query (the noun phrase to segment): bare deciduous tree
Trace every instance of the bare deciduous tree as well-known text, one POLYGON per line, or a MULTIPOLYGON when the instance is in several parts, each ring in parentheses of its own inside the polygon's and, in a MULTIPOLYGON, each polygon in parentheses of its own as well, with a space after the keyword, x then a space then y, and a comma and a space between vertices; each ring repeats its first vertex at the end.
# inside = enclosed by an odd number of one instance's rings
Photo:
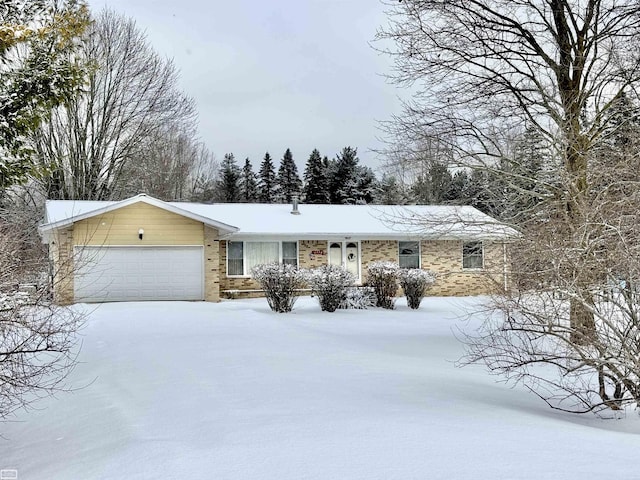
POLYGON ((172 62, 162 58, 152 50, 144 36, 133 21, 109 10, 100 13, 85 36, 80 51, 82 58, 91 65, 84 92, 70 98, 52 113, 50 120, 37 131, 32 141, 49 174, 42 181, 47 199, 84 199, 103 200, 117 197, 119 184, 127 164, 134 162, 142 147, 158 137, 160 132, 175 129, 182 132, 192 131, 195 118, 195 104, 177 89, 178 74, 172 62))
POLYGON ((116 196, 122 198, 141 193, 146 193, 157 198, 169 201, 190 200, 194 191, 194 177, 201 176, 207 161, 211 161, 210 156, 204 145, 196 141, 192 132, 173 129, 169 131, 162 129, 144 139, 136 150, 134 160, 126 162, 121 181, 115 186, 116 196))
POLYGON ((31 265, 25 263, 23 237, 19 228, 4 221, 0 227, 0 420, 5 419, 17 409, 25 407, 44 396, 69 389, 63 381, 74 366, 77 353, 77 332, 83 322, 83 316, 72 309, 50 305, 47 287, 26 292, 19 290, 20 283, 32 273, 31 265))
POLYGON ((635 103, 640 75, 640 59, 637 40, 640 34, 640 6, 636 1, 592 0, 525 0, 517 2, 502 0, 407 0, 389 3, 390 24, 379 36, 396 60, 394 78, 399 84, 416 86, 417 93, 404 112, 387 125, 393 133, 411 144, 434 136, 451 147, 455 162, 501 175, 501 182, 536 201, 523 203, 529 214, 518 225, 523 235, 512 247, 514 285, 521 288, 496 299, 495 305, 502 314, 472 346, 470 359, 486 362, 492 370, 520 380, 530 380, 535 391, 557 407, 583 411, 601 408, 619 408, 627 402, 638 403, 637 322, 638 241, 634 232, 638 208, 637 188, 638 150, 620 162, 601 148, 622 124, 611 114, 623 98, 635 103), (505 164, 519 164, 513 139, 526 132, 533 133, 548 154, 543 176, 534 179, 522 168, 499 168, 505 164), (544 369, 533 372, 538 364, 558 367, 561 379, 544 369))

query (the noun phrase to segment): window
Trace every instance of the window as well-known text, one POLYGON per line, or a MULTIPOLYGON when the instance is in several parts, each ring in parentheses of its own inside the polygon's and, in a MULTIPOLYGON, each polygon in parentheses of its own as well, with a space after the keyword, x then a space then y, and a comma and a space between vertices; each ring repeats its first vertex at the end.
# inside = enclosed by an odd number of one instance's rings
POLYGON ((282 242, 282 263, 291 265, 296 266, 298 265, 297 242, 282 242))
POLYGON ((399 259, 399 266, 402 268, 420 268, 420 262, 419 241, 398 241, 399 259))
POLYGON ((479 269, 483 268, 483 246, 482 242, 464 242, 462 254, 463 258, 463 268, 468 269, 479 269))
POLYGON ((297 266, 298 262, 297 249, 297 242, 253 242, 229 241, 227 251, 227 276, 249 276, 252 268, 258 265, 276 262, 280 262, 292 265, 297 266))
POLYGON ((251 270, 254 266, 271 263, 279 261, 279 242, 244 242, 245 248, 246 267, 245 271, 247 275, 251 275, 251 270))
POLYGON ((227 275, 243 275, 244 270, 243 265, 244 264, 243 257, 243 242, 228 242, 227 255, 228 262, 227 269, 227 275))

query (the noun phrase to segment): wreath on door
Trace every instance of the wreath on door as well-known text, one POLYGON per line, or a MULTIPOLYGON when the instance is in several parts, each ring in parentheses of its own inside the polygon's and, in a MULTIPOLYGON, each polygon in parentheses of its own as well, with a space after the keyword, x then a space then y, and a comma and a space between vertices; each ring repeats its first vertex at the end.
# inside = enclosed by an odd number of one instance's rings
POLYGON ((356 257, 357 256, 353 253, 349 253, 347 257, 348 261, 352 262, 355 261, 356 257))

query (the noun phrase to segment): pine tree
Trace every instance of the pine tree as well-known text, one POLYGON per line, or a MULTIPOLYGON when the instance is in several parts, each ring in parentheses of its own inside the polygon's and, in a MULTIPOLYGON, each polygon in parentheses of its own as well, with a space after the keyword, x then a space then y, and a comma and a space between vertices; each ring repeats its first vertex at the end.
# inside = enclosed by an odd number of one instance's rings
POLYGON ((246 157, 244 166, 243 166, 240 178, 240 201, 244 203, 251 203, 257 201, 258 194, 257 179, 256 174, 254 173, 252 165, 248 157, 247 159, 246 157))
POLYGON ((44 0, 34 1, 5 0, 0 3, 0 188, 5 188, 24 181, 30 173, 41 174, 33 150, 26 138, 51 114, 51 110, 76 94, 82 87, 86 65, 76 60, 75 53, 78 48, 80 38, 90 23, 89 11, 84 2, 44 0))
POLYGON ((451 200, 449 197, 451 190, 452 175, 445 164, 437 160, 433 160, 424 174, 419 177, 412 187, 412 193, 417 202, 424 204, 444 204, 451 200))
POLYGON ((225 154, 225 155, 221 165, 221 177, 218 184, 219 195, 223 203, 235 203, 239 202, 241 197, 240 186, 240 169, 238 166, 232 153, 225 154))
POLYGON ((276 203, 276 198, 277 188, 275 168, 270 154, 267 151, 260 167, 258 185, 258 200, 263 203, 276 203))
POLYGON ((488 214, 492 213, 492 200, 496 196, 490 193, 488 174, 484 171, 479 169, 474 169, 471 173, 465 191, 463 192, 464 204, 470 205, 488 214))
POLYGON ((291 203, 294 196, 299 197, 301 191, 302 185, 298 172, 297 167, 293 159, 292 154, 289 148, 287 148, 281 161, 280 166, 278 171, 277 182, 278 197, 281 202, 287 203, 291 203))
POLYGON ((378 185, 377 179, 371 167, 358 165, 356 168, 357 188, 355 199, 355 204, 368 204, 373 203, 378 185))
POLYGON ((500 175, 506 185, 504 189, 504 204, 498 209, 494 209, 494 213, 498 218, 519 223, 523 222, 535 215, 533 211, 544 195, 543 188, 543 182, 541 182, 543 165, 551 163, 547 149, 547 143, 542 135, 535 128, 528 128, 518 140, 516 146, 513 158, 508 164, 502 167, 506 171, 504 175, 500 175))
POLYGON ((328 160, 325 156, 324 162, 321 158, 320 153, 317 149, 314 149, 309 158, 306 165, 304 175, 304 185, 303 194, 305 203, 314 204, 322 204, 329 203, 330 199, 328 187, 327 171, 328 165, 328 160))
POLYGON ((357 149, 347 146, 337 156, 335 161, 330 163, 329 173, 330 197, 331 203, 336 204, 356 204, 358 197, 358 189, 357 168, 359 160, 357 156, 357 149))
POLYGON ((402 189, 396 177, 385 173, 378 184, 378 186, 374 200, 376 204, 387 205, 401 205, 405 203, 402 189))
POLYGON ((447 196, 449 203, 460 205, 465 203, 464 197, 464 193, 467 188, 467 185, 469 181, 469 178, 466 170, 462 169, 455 172, 453 176, 447 196))

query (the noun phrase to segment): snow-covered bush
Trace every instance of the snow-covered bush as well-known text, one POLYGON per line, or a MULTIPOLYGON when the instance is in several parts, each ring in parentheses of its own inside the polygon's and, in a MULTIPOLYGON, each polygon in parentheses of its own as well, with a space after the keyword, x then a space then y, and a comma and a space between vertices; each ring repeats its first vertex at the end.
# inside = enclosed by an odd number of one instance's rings
POLYGON ((269 305, 272 310, 279 313, 290 312, 297 298, 299 289, 304 285, 304 273, 292 265, 276 263, 270 263, 256 266, 251 270, 252 276, 260 285, 264 291, 269 305))
POLYGON ((397 289, 397 281, 399 266, 395 263, 387 261, 377 261, 369 264, 367 268, 368 277, 367 284, 373 288, 376 296, 376 306, 388 309, 394 309, 395 297, 397 289))
POLYGON ((346 292, 345 298, 338 308, 341 309, 366 309, 376 305, 376 297, 374 289, 370 287, 363 286, 355 287, 346 288, 346 292))
POLYGON ((402 288, 407 299, 408 306, 413 309, 418 309, 422 299, 426 290, 435 283, 435 274, 430 271, 419 269, 400 269, 398 276, 402 288))
POLYGON ((334 312, 347 299, 347 288, 352 285, 356 280, 355 275, 340 266, 334 265, 326 265, 307 271, 305 275, 308 286, 310 287, 313 295, 317 296, 322 311, 334 312))
POLYGON ((0 292, 0 311, 4 311, 13 310, 21 306, 26 305, 33 304, 34 300, 32 299, 32 295, 27 292, 21 291, 15 291, 17 292, 8 293, 0 292))

